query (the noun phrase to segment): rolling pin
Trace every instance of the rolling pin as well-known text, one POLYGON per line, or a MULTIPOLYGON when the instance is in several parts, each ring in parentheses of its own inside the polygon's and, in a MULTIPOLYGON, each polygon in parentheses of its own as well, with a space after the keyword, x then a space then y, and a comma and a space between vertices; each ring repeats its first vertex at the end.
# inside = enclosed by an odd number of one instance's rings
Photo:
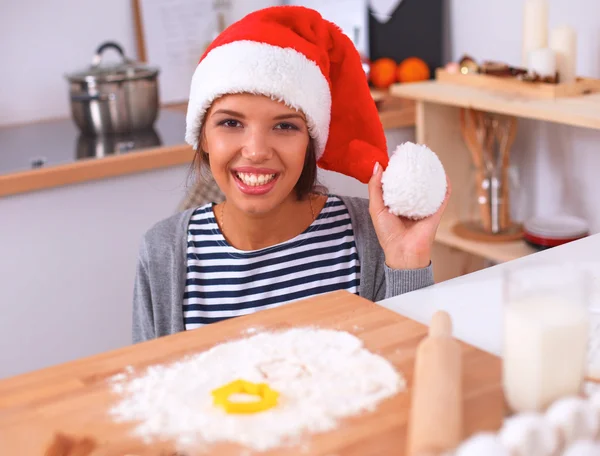
POLYGON ((463 440, 463 403, 461 347, 452 335, 452 324, 450 316, 445 311, 437 311, 432 318, 428 334, 417 347, 415 363, 406 452, 408 456, 438 455, 454 448, 463 440))

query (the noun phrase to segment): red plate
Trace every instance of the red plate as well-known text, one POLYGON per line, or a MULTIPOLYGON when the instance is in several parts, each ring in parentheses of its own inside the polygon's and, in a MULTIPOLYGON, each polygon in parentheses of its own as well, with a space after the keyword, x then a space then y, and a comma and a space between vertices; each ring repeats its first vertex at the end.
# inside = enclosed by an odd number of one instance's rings
POLYGON ((583 238, 589 235, 589 230, 587 222, 580 218, 568 215, 558 215, 554 216, 538 217, 531 219, 524 223, 524 237, 528 242, 541 247, 552 247, 564 244, 579 239, 583 238))

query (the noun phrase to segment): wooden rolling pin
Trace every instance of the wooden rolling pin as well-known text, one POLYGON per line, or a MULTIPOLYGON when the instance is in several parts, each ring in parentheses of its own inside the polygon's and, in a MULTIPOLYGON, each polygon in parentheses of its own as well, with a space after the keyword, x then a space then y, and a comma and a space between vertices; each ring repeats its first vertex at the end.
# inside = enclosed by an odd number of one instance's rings
POLYGON ((443 311, 437 311, 432 318, 428 335, 422 340, 417 348, 416 354, 410 413, 408 427, 407 456, 437 455, 454 448, 463 440, 463 402, 461 348, 459 344, 452 336, 452 324, 449 314, 443 311))

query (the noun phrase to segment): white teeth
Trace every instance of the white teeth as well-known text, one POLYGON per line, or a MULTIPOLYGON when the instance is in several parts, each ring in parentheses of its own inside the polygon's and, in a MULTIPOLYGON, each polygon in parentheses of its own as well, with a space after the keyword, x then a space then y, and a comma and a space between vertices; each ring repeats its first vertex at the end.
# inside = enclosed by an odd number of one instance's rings
POLYGON ((269 182, 275 178, 275 174, 260 174, 240 173, 236 173, 237 177, 248 186, 255 186, 264 185, 269 182))

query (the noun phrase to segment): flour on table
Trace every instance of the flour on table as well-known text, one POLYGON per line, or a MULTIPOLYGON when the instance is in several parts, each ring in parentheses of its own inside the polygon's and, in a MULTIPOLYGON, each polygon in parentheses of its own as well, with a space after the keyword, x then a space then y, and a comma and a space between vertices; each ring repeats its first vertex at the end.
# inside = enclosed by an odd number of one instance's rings
POLYGON ((383 400, 405 389, 405 380, 387 360, 366 350, 360 339, 346 332, 322 329, 298 328, 285 331, 259 333, 247 338, 220 344, 207 351, 186 358, 173 364, 152 366, 137 376, 119 374, 112 379, 113 391, 120 396, 120 401, 109 411, 115 421, 137 421, 135 433, 148 441, 161 438, 173 439, 182 446, 229 442, 237 443, 257 451, 261 451, 287 444, 294 444, 307 434, 328 431, 336 427, 340 419, 373 409, 383 400), (259 383, 265 382, 280 394, 277 407, 259 413, 246 415, 228 414, 212 404, 211 390, 238 379, 259 383))

